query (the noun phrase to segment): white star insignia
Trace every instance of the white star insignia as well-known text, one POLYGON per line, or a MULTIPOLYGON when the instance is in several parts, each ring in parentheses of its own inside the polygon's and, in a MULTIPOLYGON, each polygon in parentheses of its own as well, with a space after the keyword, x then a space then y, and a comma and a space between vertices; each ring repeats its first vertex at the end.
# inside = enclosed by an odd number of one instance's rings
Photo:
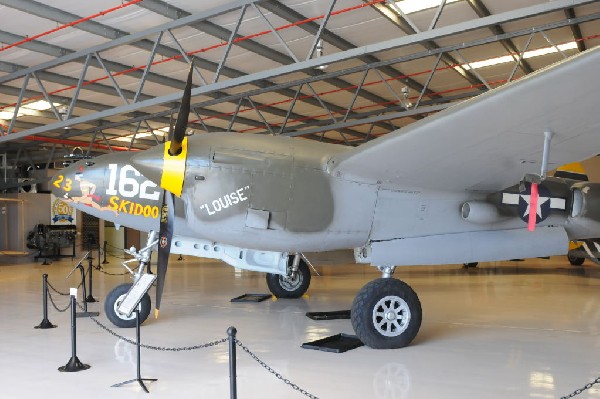
MULTIPOLYGON (((547 203, 549 201, 549 209, 566 210, 566 200, 563 198, 556 198, 552 197, 538 196, 538 203, 536 213, 541 219, 543 217, 541 209, 542 205, 547 203)), ((507 193, 502 193, 502 204, 518 206, 520 198, 523 198, 527 205, 523 217, 528 216, 530 212, 530 205, 531 195, 527 194, 507 193)))
MULTIPOLYGON (((548 197, 543 197, 539 196, 538 199, 536 214, 541 218, 542 216, 541 206, 545 203, 549 201, 551 199, 548 197)), ((524 200, 527 204, 527 206, 523 216, 528 216, 530 212, 530 207, 531 195, 520 195, 520 197, 524 199, 524 200)))

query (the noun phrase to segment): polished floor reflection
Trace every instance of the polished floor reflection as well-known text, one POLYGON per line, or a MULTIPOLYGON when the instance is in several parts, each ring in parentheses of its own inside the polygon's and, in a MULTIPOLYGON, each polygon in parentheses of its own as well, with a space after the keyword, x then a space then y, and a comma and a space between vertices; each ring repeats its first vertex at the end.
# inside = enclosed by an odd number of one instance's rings
MULTIPOLYGON (((187 347, 225 338, 228 326, 236 326, 239 340, 279 374, 319 398, 372 398, 376 399, 425 398, 554 398, 563 396, 600 377, 600 267, 586 263, 583 267, 570 266, 565 258, 537 259, 518 262, 485 263, 472 270, 455 265, 398 268, 395 276, 408 282, 420 296, 424 313, 421 331, 411 346, 400 350, 378 351, 363 347, 340 355, 299 348, 302 343, 338 333, 353 333, 349 320, 314 321, 304 316, 307 311, 348 310, 358 288, 379 275, 372 267, 351 264, 347 253, 333 253, 310 257, 320 276, 314 275, 307 297, 297 300, 274 300, 251 304, 230 303, 230 299, 245 293, 267 293, 264 275, 236 270, 219 262, 172 257, 159 320, 149 319, 142 328, 142 342, 159 347, 187 347)), ((147 396, 136 384, 114 389, 111 385, 135 377, 135 347, 107 333, 88 319, 77 319, 77 353, 80 360, 92 368, 76 373, 60 373, 57 368, 66 364, 71 355, 69 314, 50 308, 49 319, 59 328, 48 330, 33 329, 42 320, 41 289, 43 272, 48 274, 50 283, 61 292, 79 284, 76 278, 64 279, 74 264, 68 259, 44 267, 38 263, 5 264, 0 266, 0 324, 2 331, 0 343, 0 399, 40 397, 47 398, 139 398, 147 396)), ((159 379, 148 386, 152 398, 229 398, 227 345, 177 352, 142 349, 142 377, 159 379)), ((280 381, 243 352, 238 352, 238 397, 243 398, 301 398, 306 396, 280 381)), ((100 310, 99 321, 109 326, 101 302, 111 288, 130 279, 94 272, 93 296, 101 301, 89 305, 89 310, 100 310)), ((110 258, 105 272, 122 273, 118 258, 110 258)), ((600 398, 599 384, 578 397, 600 398)), ((52 295, 58 307, 65 307, 68 297, 52 295)), ((134 339, 135 330, 118 330, 119 334, 134 339)))

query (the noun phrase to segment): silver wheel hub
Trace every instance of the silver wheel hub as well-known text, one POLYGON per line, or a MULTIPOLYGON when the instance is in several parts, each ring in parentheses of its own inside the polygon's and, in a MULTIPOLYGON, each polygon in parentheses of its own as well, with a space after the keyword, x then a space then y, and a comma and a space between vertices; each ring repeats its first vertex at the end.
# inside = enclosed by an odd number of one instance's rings
POLYGON ((395 337, 400 335, 407 329, 409 324, 410 324, 411 314, 409 306, 403 298, 396 296, 385 296, 378 301, 373 308, 373 312, 372 319, 375 330, 380 334, 387 337, 395 337))
POLYGON ((135 319, 135 313, 132 313, 130 317, 128 317, 124 314, 119 311, 118 309, 120 305, 125 298, 127 294, 122 294, 124 295, 119 296, 115 302, 114 301, 113 308, 115 313, 120 319, 125 320, 131 320, 135 319))
POLYGON ((298 272, 292 277, 293 276, 280 276, 279 282, 280 282, 281 287, 287 291, 294 291, 300 287, 303 281, 302 273, 298 272))

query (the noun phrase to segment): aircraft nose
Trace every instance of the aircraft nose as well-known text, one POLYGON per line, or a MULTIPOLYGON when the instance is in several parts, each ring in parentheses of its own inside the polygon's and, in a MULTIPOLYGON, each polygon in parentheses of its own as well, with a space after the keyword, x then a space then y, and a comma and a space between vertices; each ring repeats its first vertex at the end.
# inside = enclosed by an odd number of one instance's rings
POLYGON ((146 150, 135 155, 131 159, 131 164, 145 177, 160 186, 161 182, 164 164, 163 157, 164 147, 160 145, 153 148, 146 150))
POLYGON ((187 157, 187 137, 182 144, 182 149, 180 153, 175 155, 169 154, 168 149, 165 145, 160 145, 140 153, 132 157, 131 162, 134 167, 148 179, 155 183, 164 189, 178 196, 182 196, 183 185, 185 177, 185 173, 187 157))

